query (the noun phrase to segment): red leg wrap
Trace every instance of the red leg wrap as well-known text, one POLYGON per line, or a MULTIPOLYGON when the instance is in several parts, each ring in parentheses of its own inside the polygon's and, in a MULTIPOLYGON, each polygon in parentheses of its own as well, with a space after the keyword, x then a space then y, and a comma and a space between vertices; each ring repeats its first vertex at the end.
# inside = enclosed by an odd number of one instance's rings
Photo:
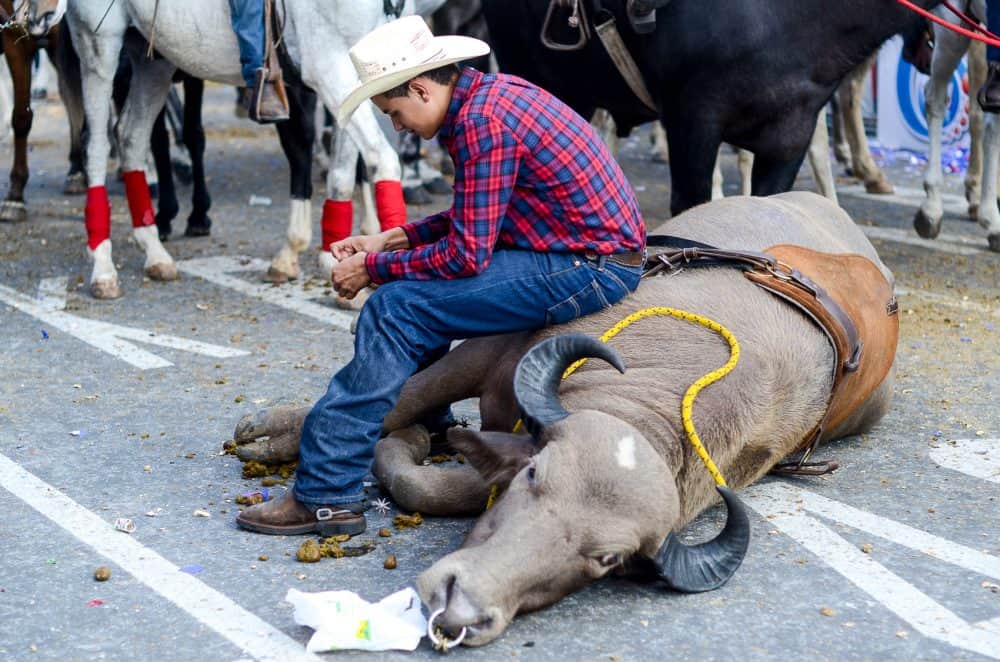
POLYGON ((105 240, 110 238, 110 224, 111 214, 110 205, 105 185, 88 187, 85 210, 85 226, 87 230, 89 247, 92 251, 105 240))
POLYGON ((329 252, 331 243, 338 241, 350 236, 353 225, 353 204, 351 200, 343 200, 345 201, 327 199, 324 203, 321 224, 322 244, 321 249, 329 252))
POLYGON ((406 224, 407 214, 400 181, 384 180, 375 182, 374 187, 377 214, 382 232, 383 231, 406 224))
POLYGON ((152 206, 150 194, 144 171, 136 170, 122 173, 125 185, 127 198, 132 219, 133 228, 138 228, 155 224, 155 217, 152 206))

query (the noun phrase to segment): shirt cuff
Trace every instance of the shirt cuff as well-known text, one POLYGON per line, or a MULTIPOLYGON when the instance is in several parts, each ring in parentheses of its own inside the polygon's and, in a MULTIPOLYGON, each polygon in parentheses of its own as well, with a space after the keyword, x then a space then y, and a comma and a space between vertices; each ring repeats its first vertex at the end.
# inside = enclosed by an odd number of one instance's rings
POLYGON ((389 266, 389 253, 382 253, 372 252, 365 255, 365 266, 372 283, 377 284, 382 284, 388 282, 393 279, 389 266))

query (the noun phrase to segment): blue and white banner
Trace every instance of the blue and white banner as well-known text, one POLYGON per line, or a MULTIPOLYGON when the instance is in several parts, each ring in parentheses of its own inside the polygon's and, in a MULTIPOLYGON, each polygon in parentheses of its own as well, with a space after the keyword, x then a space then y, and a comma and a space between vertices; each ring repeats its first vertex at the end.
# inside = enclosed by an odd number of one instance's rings
MULTIPOLYGON (((907 149, 926 154, 928 143, 928 134, 924 90, 928 77, 901 59, 902 40, 897 36, 883 44, 877 61, 877 135, 879 143, 890 149, 907 149)), ((949 99, 945 112, 942 138, 944 147, 967 147, 969 143, 969 110, 968 79, 966 62, 964 57, 953 74, 948 89, 949 99)))

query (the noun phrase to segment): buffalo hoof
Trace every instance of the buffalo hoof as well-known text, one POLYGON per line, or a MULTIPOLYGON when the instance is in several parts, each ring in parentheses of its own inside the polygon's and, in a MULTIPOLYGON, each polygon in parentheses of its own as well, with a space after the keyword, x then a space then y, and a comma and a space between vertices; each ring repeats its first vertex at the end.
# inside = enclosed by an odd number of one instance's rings
POLYGON ((63 194, 68 195, 78 195, 86 193, 87 187, 87 182, 85 174, 82 172, 68 174, 64 181, 63 194))
POLYGON ((880 195, 888 195, 894 192, 893 186, 883 177, 879 177, 879 178, 865 182, 866 193, 880 195))
POLYGON ((935 221, 925 214, 922 209, 917 211, 913 222, 915 230, 920 237, 927 239, 933 239, 937 237, 940 231, 941 223, 940 219, 935 221))
POLYGON ((145 274, 153 280, 162 281, 170 281, 179 279, 179 273, 175 263, 162 263, 151 265, 145 269, 145 274))
POLYGON ((106 300, 116 299, 122 296, 122 292, 117 278, 111 279, 102 279, 91 282, 90 289, 92 296, 97 299, 106 300))
POLYGON ((423 188, 432 195, 451 195, 453 191, 452 186, 445 180, 441 177, 437 177, 423 183, 423 188))
POLYGON ((310 408, 290 405, 283 405, 262 410, 245 416, 237 423, 233 438, 236 443, 236 456, 243 461, 254 461, 270 464, 279 464, 293 461, 298 458, 301 429, 310 408))
POLYGON ((24 201, 4 200, 0 205, 0 222, 21 223, 28 219, 27 210, 24 201))
POLYGON ((402 190, 405 204, 422 205, 429 204, 432 200, 430 193, 421 186, 417 186, 415 187, 407 187, 402 190))
POLYGON ((274 284, 284 284, 297 279, 299 275, 297 271, 293 273, 286 272, 276 268, 274 266, 270 266, 263 277, 264 281, 274 284))
POLYGON ((1000 253, 1000 233, 993 233, 988 236, 988 243, 990 251, 1000 253))

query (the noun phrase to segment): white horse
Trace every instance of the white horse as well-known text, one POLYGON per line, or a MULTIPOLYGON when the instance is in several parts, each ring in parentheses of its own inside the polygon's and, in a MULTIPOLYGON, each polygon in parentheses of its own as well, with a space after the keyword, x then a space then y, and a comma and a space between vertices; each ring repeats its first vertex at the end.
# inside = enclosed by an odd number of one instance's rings
MULTIPOLYGON (((89 183, 86 217, 89 249, 94 261, 89 287, 96 298, 114 298, 122 294, 111 254, 110 207, 104 185, 109 144, 107 128, 112 81, 127 27, 135 26, 165 59, 153 60, 134 54, 133 77, 128 99, 119 121, 121 156, 135 238, 146 253, 145 271, 152 279, 167 280, 177 278, 177 267, 158 239, 144 173, 152 125, 165 100, 176 66, 197 77, 231 85, 242 85, 238 46, 231 26, 228 0, 118 0, 111 4, 89 0, 69 0, 66 12, 82 67, 85 112, 91 132, 86 167, 89 183)), ((335 110, 358 81, 347 54, 349 47, 368 32, 389 19, 381 2, 286 0, 275 3, 284 27, 283 39, 304 83, 316 91, 324 105, 335 110)), ((345 129, 369 163, 379 163, 374 183, 400 181, 400 167, 395 152, 376 122, 371 104, 365 103, 345 129)), ((286 244, 272 261, 269 274, 275 281, 299 276, 298 254, 309 246, 312 227, 310 200, 292 198, 286 244)), ((350 201, 354 169, 354 164, 331 168, 327 183, 328 202, 350 201), (346 168, 351 171, 350 186, 339 187, 338 178, 346 168)), ((406 216, 400 193, 398 202, 390 196, 387 205, 393 214, 406 216)))
MULTIPOLYGON (((968 54, 968 76, 970 100, 970 158, 965 181, 965 192, 970 216, 977 218, 980 224, 987 229, 990 249, 1000 252, 1000 214, 997 207, 997 160, 1000 147, 996 114, 990 114, 984 125, 984 114, 974 96, 986 79, 985 49, 984 45, 936 24, 934 24, 934 47, 929 80, 925 87, 926 110, 929 141, 928 160, 924 176, 925 199, 914 218, 914 228, 922 238, 935 238, 939 234, 943 212, 941 193, 943 178, 941 162, 943 122, 948 100, 948 91, 953 74, 963 55, 968 54)), ((985 0, 970 0, 966 5, 966 13, 985 17, 985 0)), ((958 25, 959 18, 940 8, 934 13, 958 25)))

